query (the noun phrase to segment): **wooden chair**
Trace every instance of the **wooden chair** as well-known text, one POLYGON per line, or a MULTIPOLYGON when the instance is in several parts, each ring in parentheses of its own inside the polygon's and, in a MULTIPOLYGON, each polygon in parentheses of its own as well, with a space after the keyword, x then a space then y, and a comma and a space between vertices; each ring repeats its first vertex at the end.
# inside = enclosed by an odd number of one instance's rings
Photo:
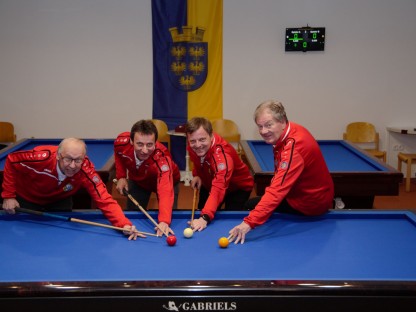
POLYGON ((213 131, 217 133, 222 137, 228 142, 234 146, 237 152, 241 159, 242 153, 242 149, 240 144, 241 136, 237 125, 234 121, 227 119, 217 119, 212 121, 212 123, 213 131))
POLYGON ((404 162, 407 166, 406 175, 405 180, 406 178, 405 190, 406 192, 410 192, 411 180, 411 167, 413 163, 416 163, 416 154, 405 153, 399 152, 398 155, 398 169, 401 173, 402 167, 402 162, 404 162))
POLYGON ((14 131, 14 126, 12 123, 8 122, 4 122, 0 121, 0 142, 4 142, 11 143, 16 142, 16 135, 14 131))
POLYGON ((168 133, 168 127, 166 123, 162 120, 156 119, 152 119, 152 121, 155 125, 158 131, 158 141, 165 144, 169 150, 170 152, 170 136, 168 133))
POLYGON ((373 124, 366 122, 354 122, 347 125, 346 131, 343 135, 343 139, 357 144, 371 144, 374 148, 363 147, 364 151, 365 150, 374 156, 386 162, 386 152, 379 150, 379 134, 376 130, 373 124))

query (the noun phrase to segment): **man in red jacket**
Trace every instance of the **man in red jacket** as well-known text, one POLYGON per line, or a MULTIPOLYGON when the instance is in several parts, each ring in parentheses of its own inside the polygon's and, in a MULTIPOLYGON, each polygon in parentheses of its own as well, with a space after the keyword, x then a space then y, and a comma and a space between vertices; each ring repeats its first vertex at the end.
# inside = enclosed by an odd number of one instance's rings
POLYGON ((75 138, 66 138, 57 146, 39 146, 31 150, 14 152, 8 155, 5 164, 2 188, 3 208, 7 213, 14 214, 16 206, 41 211, 72 211, 72 196, 81 188, 86 189, 94 202, 113 226, 125 228, 124 234, 129 235, 129 240, 137 238, 138 234, 134 225, 127 219, 118 203, 112 198, 87 155, 85 142, 75 138))
MULTIPOLYGON (((118 180, 116 188, 122 195, 124 190, 128 191, 138 202, 142 207, 147 208, 152 191, 157 194, 159 211, 158 218, 158 227, 155 228, 157 235, 163 235, 163 233, 169 233, 174 234, 170 227, 172 215, 172 210, 177 208, 177 201, 179 188, 180 174, 178 167, 173 161, 168 149, 161 143, 157 141, 158 137, 158 132, 156 127, 151 120, 140 120, 133 125, 130 132, 122 132, 117 138, 114 144, 114 150, 116 170, 116 177, 118 180)), ((133 202, 128 201, 127 206, 127 210, 137 210, 133 202)))
POLYGON ((199 117, 195 117, 188 121, 185 128, 188 143, 187 148, 190 158, 194 165, 192 172, 193 176, 191 183, 193 189, 198 188, 200 191, 198 207, 201 211, 201 215, 199 219, 194 220, 191 225, 194 230, 202 231, 214 218, 216 211, 225 203, 224 210, 242 210, 245 203, 249 198, 253 188, 254 180, 247 166, 239 157, 234 147, 213 131, 211 122, 205 118, 199 117))
POLYGON ((334 190, 333 181, 317 142, 307 129, 293 122, 288 121, 284 107, 280 102, 271 100, 264 102, 257 107, 254 114, 254 119, 260 134, 266 143, 273 145, 275 168, 274 176, 269 187, 267 187, 263 196, 251 199, 246 207, 250 209, 254 208, 241 224, 230 230, 230 241, 244 243, 246 234, 252 229, 266 222, 273 212, 291 213, 308 216, 313 216, 326 213, 333 206, 334 190))

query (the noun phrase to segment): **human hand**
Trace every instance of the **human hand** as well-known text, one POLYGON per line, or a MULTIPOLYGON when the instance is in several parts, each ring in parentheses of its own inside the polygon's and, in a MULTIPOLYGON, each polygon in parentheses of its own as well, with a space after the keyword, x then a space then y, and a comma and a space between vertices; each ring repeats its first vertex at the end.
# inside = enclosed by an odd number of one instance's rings
POLYGON ((229 242, 233 242, 235 239, 235 244, 239 244, 240 240, 242 245, 245 241, 245 236, 251 229, 251 228, 247 223, 243 222, 241 224, 235 227, 229 231, 229 242))
POLYGON ((117 183, 116 188, 120 195, 124 195, 124 191, 125 189, 128 193, 128 183, 126 178, 122 178, 118 180, 117 179, 117 183))
POLYGON ((201 217, 198 219, 196 219, 191 222, 192 221, 188 221, 188 225, 192 228, 194 232, 196 231, 200 231, 204 230, 207 226, 208 225, 207 221, 206 221, 201 217))
POLYGON ((137 237, 140 237, 145 238, 146 236, 138 231, 134 225, 130 226, 131 225, 126 225, 123 227, 124 231, 123 232, 124 234, 129 236, 128 239, 129 240, 136 240, 137 237))
POLYGON ((199 190, 201 186, 201 178, 199 176, 195 176, 195 178, 194 176, 190 184, 190 185, 192 189, 197 189, 199 190))
POLYGON ((20 205, 18 201, 14 198, 5 198, 3 201, 2 207, 5 212, 9 214, 14 214, 16 213, 15 210, 16 207, 20 207, 20 205))
POLYGON ((158 227, 155 227, 156 232, 157 236, 163 236, 165 234, 170 234, 175 235, 173 231, 169 226, 168 224, 164 222, 160 222, 158 225, 158 227))

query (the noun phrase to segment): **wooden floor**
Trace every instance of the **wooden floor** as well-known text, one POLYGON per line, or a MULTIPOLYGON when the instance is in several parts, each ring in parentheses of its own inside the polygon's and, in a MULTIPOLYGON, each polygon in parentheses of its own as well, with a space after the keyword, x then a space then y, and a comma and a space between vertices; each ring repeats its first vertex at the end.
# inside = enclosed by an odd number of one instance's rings
MULTIPOLYGON (((374 202, 374 209, 416 209, 416 181, 412 180, 410 192, 405 192, 404 187, 404 183, 401 183, 400 187, 399 196, 376 196, 374 202)), ((188 210, 192 209, 193 194, 193 190, 189 187, 181 183, 180 187, 180 191, 178 201, 178 209, 183 209, 188 210)), ((124 210, 127 199, 115 192, 113 186, 113 196, 119 203, 124 210)), ((157 209, 157 202, 155 197, 152 193, 151 199, 149 203, 149 209, 157 209)))
POLYGON ((410 192, 405 192, 405 184, 404 182, 400 184, 399 196, 376 196, 374 202, 374 208, 377 209, 416 209, 416 183, 415 179, 412 179, 410 192))

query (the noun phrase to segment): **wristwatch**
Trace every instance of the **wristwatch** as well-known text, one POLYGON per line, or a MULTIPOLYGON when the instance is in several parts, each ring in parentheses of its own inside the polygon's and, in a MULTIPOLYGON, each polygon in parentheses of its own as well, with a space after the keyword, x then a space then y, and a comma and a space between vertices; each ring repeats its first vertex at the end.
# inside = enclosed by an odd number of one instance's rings
POLYGON ((206 214, 202 214, 201 217, 203 219, 207 222, 208 225, 211 221, 211 218, 206 214))

